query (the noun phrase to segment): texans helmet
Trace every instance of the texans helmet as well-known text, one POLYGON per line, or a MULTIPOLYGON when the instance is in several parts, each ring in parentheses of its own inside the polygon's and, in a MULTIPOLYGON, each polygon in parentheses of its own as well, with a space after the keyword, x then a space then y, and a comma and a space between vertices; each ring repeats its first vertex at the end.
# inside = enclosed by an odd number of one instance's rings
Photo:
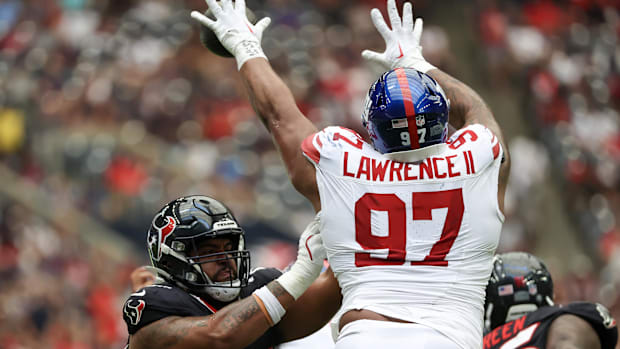
POLYGON ((523 252, 511 252, 503 254, 499 254, 494 257, 493 268, 486 290, 485 313, 485 332, 489 332, 495 328, 544 306, 553 306, 553 282, 551 276, 543 262, 531 254, 523 252))
POLYGON ((157 269, 158 275, 198 295, 207 295, 214 299, 224 302, 229 302, 238 297, 241 287, 247 286, 250 269, 250 256, 249 251, 245 249, 244 231, 238 224, 235 218, 228 208, 220 202, 207 196, 190 196, 177 199, 167 204, 154 218, 147 235, 147 246, 152 264, 157 269), (202 269, 200 264, 215 262, 224 260, 233 260, 237 267, 237 275, 231 275, 230 280, 217 282, 212 281, 202 269), (230 238, 234 247, 232 251, 221 252, 202 255, 196 255, 200 244, 206 240, 215 238, 230 238))
POLYGON ((441 87, 433 78, 426 74, 410 68, 397 68, 383 74, 371 87, 367 95, 364 110, 362 114, 362 122, 369 134, 372 143, 376 150, 382 154, 407 151, 415 151, 419 153, 428 153, 430 147, 446 142, 448 135, 448 125, 449 101, 441 87))

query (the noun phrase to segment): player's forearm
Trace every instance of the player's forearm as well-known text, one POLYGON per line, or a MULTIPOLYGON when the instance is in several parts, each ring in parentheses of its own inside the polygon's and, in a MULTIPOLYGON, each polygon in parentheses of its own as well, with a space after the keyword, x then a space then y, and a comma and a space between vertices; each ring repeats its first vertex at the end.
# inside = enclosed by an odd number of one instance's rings
MULTIPOLYGON (((269 329, 270 324, 267 318, 268 314, 265 314, 255 297, 251 296, 232 304, 222 309, 215 314, 211 316, 209 329, 209 333, 219 339, 219 342, 223 344, 222 348, 238 348, 245 347, 253 342, 257 339, 269 329)), ((294 303, 294 299, 277 281, 273 281, 266 286, 280 303, 285 310, 294 303)))
POLYGON ((273 70, 267 61, 263 59, 253 59, 245 63, 240 70, 251 102, 258 115, 271 134, 285 164, 292 182, 296 189, 310 200, 317 211, 320 210, 320 206, 314 173, 314 169, 311 164, 305 160, 300 149, 304 138, 317 131, 316 127, 301 113, 297 106, 290 90, 273 70))
POLYGON ((300 127, 313 128, 313 125, 301 113, 296 104, 293 96, 290 90, 281 79, 273 70, 268 62, 263 59, 254 59, 245 63, 240 70, 252 105, 264 124, 271 133, 281 133, 287 130, 294 130, 300 127))
POLYGON ((438 69, 434 69, 427 72, 427 74, 434 78, 443 89, 450 101, 450 124, 458 129, 468 124, 479 123, 489 127, 489 124, 497 124, 490 109, 479 95, 472 89, 461 81, 438 69))
POLYGON ((278 330, 284 342, 304 337, 309 335, 319 330, 333 317, 340 307, 342 299, 340 287, 331 270, 330 268, 326 272, 322 273, 298 300, 288 309, 287 313, 278 325, 278 330))
MULTIPOLYGON (((203 317, 167 317, 157 321, 139 330, 130 340, 130 349, 172 348, 181 349, 201 349, 205 348, 216 349, 242 348, 247 346, 256 340, 269 329, 270 325, 264 313, 254 297, 250 296, 229 305, 212 315, 203 317)), ((294 301, 293 297, 286 292, 277 282, 273 281, 268 287, 284 308, 288 308, 294 301)))

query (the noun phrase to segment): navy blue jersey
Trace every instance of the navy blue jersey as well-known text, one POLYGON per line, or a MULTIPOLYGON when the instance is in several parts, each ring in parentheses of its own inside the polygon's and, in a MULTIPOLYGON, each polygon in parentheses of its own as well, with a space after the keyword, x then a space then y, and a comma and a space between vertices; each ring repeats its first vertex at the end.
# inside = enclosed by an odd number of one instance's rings
POLYGON ((618 333, 615 320, 611 316, 608 310, 603 306, 596 303, 580 302, 576 302, 563 306, 553 306, 543 307, 520 318, 509 322, 494 329, 483 337, 484 349, 498 349, 505 345, 511 348, 521 348, 525 346, 533 349, 546 347, 547 335, 553 321, 561 315, 569 314, 577 316, 588 322, 598 334, 601 344, 601 349, 614 349, 618 338, 618 333))
MULTIPOLYGON (((165 283, 148 286, 130 295, 123 308, 123 316, 128 328, 128 332, 131 336, 143 327, 168 316, 206 316, 211 315, 221 308, 230 303, 220 303, 208 298, 203 298, 189 293, 170 283, 165 283)), ((280 276, 281 272, 277 269, 271 268, 253 270, 248 281, 248 285, 241 290, 239 298, 244 298, 252 294, 252 292, 280 276)), ((280 342, 280 337, 276 329, 272 327, 247 348, 252 349, 264 349, 272 347, 280 342)))

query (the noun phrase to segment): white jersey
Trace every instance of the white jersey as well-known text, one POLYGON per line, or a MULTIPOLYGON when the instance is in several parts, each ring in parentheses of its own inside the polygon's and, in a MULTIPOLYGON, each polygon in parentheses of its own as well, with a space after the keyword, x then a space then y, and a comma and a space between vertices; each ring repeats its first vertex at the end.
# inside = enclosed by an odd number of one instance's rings
POLYGON ((330 127, 308 137, 302 144, 302 152, 315 166, 322 211, 320 230, 329 261, 342 290, 343 302, 339 316, 350 309, 366 309, 388 316, 429 326, 443 334, 463 348, 482 348, 484 291, 492 268, 492 259, 498 244, 503 217, 497 201, 499 170, 503 151, 496 137, 483 125, 471 125, 456 132, 447 144, 441 145, 433 155, 419 162, 400 162, 393 160, 393 155, 380 153, 353 131, 340 127, 330 127))

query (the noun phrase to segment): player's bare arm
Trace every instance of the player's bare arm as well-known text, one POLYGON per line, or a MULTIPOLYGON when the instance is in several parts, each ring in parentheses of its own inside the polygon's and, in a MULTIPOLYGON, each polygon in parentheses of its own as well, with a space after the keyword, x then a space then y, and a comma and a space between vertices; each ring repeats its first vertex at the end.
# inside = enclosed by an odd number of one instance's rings
MULTIPOLYGON (((224 308, 213 315, 202 317, 167 317, 157 321, 141 329, 130 338, 130 348, 134 349, 147 348, 176 348, 180 349, 209 348, 219 349, 244 347, 250 344, 267 330, 270 326, 259 305, 254 297, 248 297, 224 308), (244 336, 238 336, 241 332, 244 336)), ((267 285, 284 307, 290 306, 294 301, 292 296, 284 291, 276 280, 267 285)))
POLYGON ((282 320, 277 326, 284 342, 304 337, 315 332, 325 325, 335 314, 341 306, 342 297, 339 285, 331 269, 329 268, 317 278, 317 279, 300 298, 300 299, 291 306, 282 320))
POLYGON ((504 151, 504 158, 500 169, 498 191, 498 200, 502 213, 504 210, 504 197, 507 185, 510 167, 510 156, 501 130, 490 109, 478 93, 462 82, 442 71, 438 69, 432 69, 426 73, 434 78, 441 86, 450 100, 450 123, 457 129, 474 124, 481 124, 487 127, 499 140, 504 151))
POLYGON ((314 167, 306 161, 301 152, 300 147, 303 140, 309 135, 317 131, 315 126, 304 116, 298 108, 290 90, 271 68, 261 47, 260 42, 263 31, 270 22, 270 18, 264 18, 253 25, 247 20, 244 0, 237 1, 233 4, 230 0, 223 0, 220 5, 213 0, 205 0, 216 18, 215 22, 196 11, 192 12, 192 17, 212 30, 226 49, 233 54, 237 62, 251 102, 255 110, 271 134, 282 156, 294 187, 311 201, 316 211, 320 211, 320 205, 314 172, 314 167))
POLYGON ((371 12, 371 18, 378 31, 385 41, 387 49, 382 53, 365 50, 361 55, 368 60, 376 63, 386 69, 393 69, 399 67, 409 67, 428 74, 438 82, 450 100, 450 124, 458 129, 473 124, 482 124, 494 133, 499 140, 504 150, 504 157, 499 176, 498 201, 502 211, 510 164, 510 159, 507 147, 501 130, 490 109, 481 97, 467 85, 433 66, 424 59, 420 42, 423 29, 423 22, 421 18, 417 18, 414 23, 412 5, 408 2, 403 5, 402 21, 394 0, 387 0, 387 10, 391 29, 387 24, 379 10, 374 8, 371 12))
POLYGON ((600 349, 601 345, 597 333, 587 321, 575 315, 565 314, 554 320, 550 328, 547 340, 547 348, 552 349, 600 349))
POLYGON ((240 71, 253 108, 269 131, 280 152, 292 181, 297 190, 309 199, 318 212, 321 208, 316 185, 315 168, 303 156, 301 150, 301 144, 306 137, 313 133, 317 132, 317 128, 303 115, 297 106, 290 90, 273 70, 267 60, 259 59, 248 60, 242 67, 240 71))

